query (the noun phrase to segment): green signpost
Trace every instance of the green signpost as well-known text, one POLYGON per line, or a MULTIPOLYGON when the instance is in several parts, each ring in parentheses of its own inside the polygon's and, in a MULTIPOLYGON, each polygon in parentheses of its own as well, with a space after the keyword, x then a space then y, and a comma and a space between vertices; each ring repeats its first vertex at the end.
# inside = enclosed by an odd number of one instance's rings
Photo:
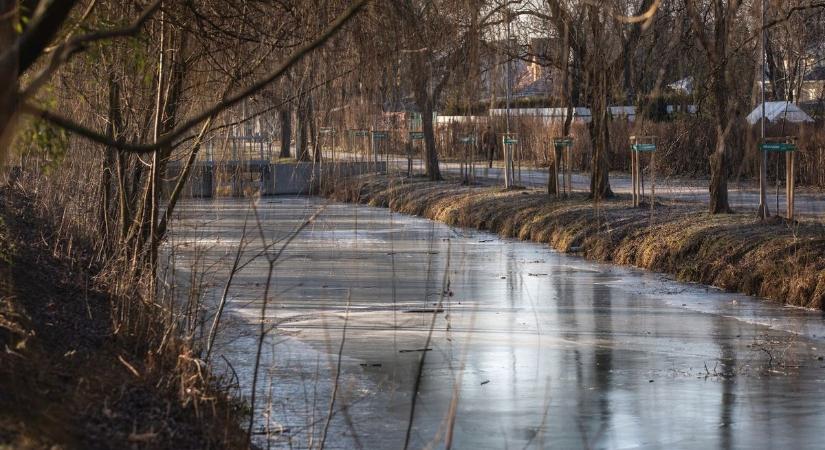
MULTIPOLYGON (((413 173, 413 158, 415 149, 414 148, 416 142, 424 141, 425 137, 423 131, 409 131, 409 138, 410 140, 407 144, 407 165, 408 163, 407 171, 408 177, 412 177, 413 173)), ((419 150, 421 154, 421 160, 423 164, 423 146, 419 150)), ((420 121, 420 115, 419 117, 419 123, 420 121)))
POLYGON ((554 174, 557 180, 556 195, 559 196, 563 193, 569 196, 572 191, 572 172, 571 153, 574 143, 573 139, 569 137, 562 137, 560 138, 553 138, 553 144, 554 150, 553 154, 554 160, 554 174), (561 173, 561 189, 558 188, 559 176, 561 173))
POLYGON ((349 138, 348 141, 348 148, 356 153, 356 158, 360 160, 365 159, 369 160, 371 149, 370 130, 360 129, 350 129, 347 134, 349 138))
POLYGON ((554 147, 557 149, 561 149, 568 148, 573 146, 573 139, 571 138, 554 138, 553 141, 554 147))
POLYGON ((636 152, 652 152, 656 151, 657 148, 655 143, 649 143, 647 144, 633 144, 632 146, 632 150, 636 152))
POLYGON ((794 143, 777 142, 765 142, 760 145, 760 150, 767 152, 776 152, 780 153, 789 152, 797 151, 797 147, 794 143))
MULTIPOLYGON (((504 175, 505 189, 509 189, 513 187, 515 176, 516 174, 514 164, 515 151, 520 150, 515 146, 519 143, 517 133, 505 133, 502 135, 503 151, 504 155, 505 171, 504 175)), ((519 180, 520 178, 520 164, 519 166, 519 180)))
POLYGON ((657 149, 657 136, 631 136, 631 169, 633 202, 633 206, 637 207, 641 205, 644 194, 643 172, 641 166, 641 153, 648 153, 650 156, 649 166, 651 175, 651 190, 650 203, 652 208, 655 203, 655 161, 654 156, 657 149))
MULTIPOLYGON (((765 138, 759 146, 760 150, 765 153, 784 153, 786 161, 786 174, 786 214, 788 219, 793 219, 795 203, 795 153, 798 149, 795 137, 779 137, 777 138, 765 138)), ((779 197, 777 188, 777 210, 779 207, 779 197)))
POLYGON ((460 170, 463 182, 467 184, 474 182, 475 162, 476 138, 475 134, 466 134, 458 138, 459 143, 463 145, 462 157, 460 165, 460 170))
MULTIPOLYGON (((331 142, 328 142, 331 152, 331 157, 334 161, 335 157, 335 144, 336 129, 333 127, 321 127, 319 130, 319 134, 326 137, 331 142)), ((321 148, 323 154, 323 149, 324 145, 322 143, 321 148)))

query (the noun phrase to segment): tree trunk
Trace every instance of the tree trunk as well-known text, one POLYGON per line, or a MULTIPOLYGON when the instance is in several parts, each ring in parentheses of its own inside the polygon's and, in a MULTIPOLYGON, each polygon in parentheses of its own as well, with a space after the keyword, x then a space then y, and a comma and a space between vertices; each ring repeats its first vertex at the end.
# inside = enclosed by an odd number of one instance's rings
POLYGON ((594 80, 596 85, 593 89, 596 93, 592 97, 592 118, 590 126, 590 133, 592 144, 590 198, 596 200, 606 199, 613 196, 609 181, 609 161, 608 157, 609 145, 609 132, 606 99, 607 93, 605 76, 601 74, 594 80))
POLYGON ((309 161, 310 159, 309 138, 308 140, 309 132, 309 128, 308 124, 309 120, 306 104, 302 101, 298 108, 298 113, 297 115, 298 121, 297 125, 298 131, 296 146, 296 158, 300 161, 309 161))
POLYGON ((710 157, 710 172, 711 178, 709 188, 709 210, 711 214, 727 213, 731 212, 728 200, 727 174, 727 141, 730 134, 732 112, 729 108, 729 104, 726 74, 721 72, 714 81, 714 94, 716 102, 716 108, 715 113, 717 125, 717 135, 716 150, 710 157))
POLYGON ((721 129, 717 134, 717 144, 716 151, 710 156, 710 166, 711 178, 709 188, 710 197, 709 202, 709 209, 711 214, 731 213, 728 200, 727 175, 726 134, 721 129))
POLYGON ((425 142, 425 162, 426 174, 429 179, 433 181, 438 181, 443 179, 440 171, 436 146, 434 133, 433 114, 432 107, 429 101, 425 101, 426 105, 422 112, 422 126, 425 142))
POLYGON ((559 192, 558 181, 556 170, 557 161, 559 160, 560 154, 559 150, 555 146, 553 141, 551 139, 550 144, 550 153, 552 156, 549 161, 548 168, 548 178, 547 191, 548 195, 558 195, 559 192))
MULTIPOLYGON (((9 152, 12 137, 17 106, 18 72, 17 62, 19 58, 15 53, 10 59, 14 64, 4 64, 0 66, 0 165, 4 164, 9 152)), ((0 47, 3 53, 13 50, 17 34, 14 29, 14 25, 18 19, 16 12, 18 2, 13 0, 0 0, 0 47)))
MULTIPOLYGON (((568 138, 573 118, 573 97, 571 91, 571 82, 570 65, 568 60, 568 56, 570 52, 570 30, 565 26, 563 34, 563 43, 560 55, 560 60, 563 59, 562 68, 561 93, 563 105, 567 108, 561 135, 562 138, 568 138)), ((560 188, 557 174, 564 170, 564 166, 560 164, 562 158, 567 148, 557 149, 552 141, 551 144, 551 150, 554 157, 551 161, 549 167, 548 188, 548 195, 558 195, 560 188)))
POLYGON ((280 156, 282 158, 291 158, 291 146, 292 124, 292 113, 290 107, 285 107, 279 110, 280 122, 280 137, 281 143, 280 156))

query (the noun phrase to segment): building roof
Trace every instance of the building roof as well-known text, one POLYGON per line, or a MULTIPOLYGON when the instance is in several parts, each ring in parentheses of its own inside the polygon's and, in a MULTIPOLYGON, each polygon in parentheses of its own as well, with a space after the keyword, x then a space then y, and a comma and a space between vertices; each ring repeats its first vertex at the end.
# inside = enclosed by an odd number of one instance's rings
MULTIPOLYGON (((790 102, 780 101, 782 102, 765 102, 765 116, 769 122, 778 122, 783 120, 794 123, 811 122, 815 121, 811 117, 795 104, 790 102)), ((762 118, 762 104, 760 104, 746 117, 747 121, 752 125, 758 123, 762 118)))
POLYGON ((675 92, 687 94, 689 95, 693 93, 694 89, 694 78, 691 76, 678 80, 667 85, 668 88, 675 92))

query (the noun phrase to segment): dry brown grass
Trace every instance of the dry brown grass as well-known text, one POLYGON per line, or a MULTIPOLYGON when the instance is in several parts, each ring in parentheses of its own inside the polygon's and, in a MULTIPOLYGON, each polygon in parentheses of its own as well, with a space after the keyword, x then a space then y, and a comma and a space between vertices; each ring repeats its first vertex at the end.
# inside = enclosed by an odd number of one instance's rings
POLYGON ((455 226, 469 227, 492 232, 504 237, 547 243, 561 252, 576 251, 593 260, 634 266, 675 275, 680 280, 712 285, 731 291, 764 297, 799 306, 821 309, 825 303, 825 224, 811 222, 789 222, 779 219, 763 225, 749 214, 710 215, 700 206, 683 203, 656 205, 656 210, 631 208, 629 198, 621 197, 595 205, 581 193, 564 200, 550 199, 541 191, 506 191, 490 187, 469 187, 453 182, 433 182, 417 179, 368 175, 344 180, 323 194, 336 200, 390 208, 395 211, 425 217, 455 226))

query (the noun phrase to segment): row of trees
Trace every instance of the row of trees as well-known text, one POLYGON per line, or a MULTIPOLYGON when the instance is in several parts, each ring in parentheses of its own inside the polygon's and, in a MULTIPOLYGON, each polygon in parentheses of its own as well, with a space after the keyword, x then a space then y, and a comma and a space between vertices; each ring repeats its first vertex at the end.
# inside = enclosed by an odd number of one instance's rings
MULTIPOLYGON (((593 111, 589 131, 593 150, 591 156, 591 196, 597 199, 611 196, 608 154, 626 143, 610 142, 608 105, 647 104, 667 91, 666 85, 680 79, 693 80, 692 101, 715 123, 716 149, 706 156, 710 162, 710 212, 728 212, 727 186, 732 146, 738 145, 733 130, 757 103, 765 29, 764 51, 767 56, 768 99, 795 101, 800 97, 805 73, 822 62, 825 39, 825 3, 811 0, 607 0, 599 2, 551 0, 433 0, 396 2, 374 8, 360 18, 373 38, 368 53, 369 73, 359 72, 359 80, 380 87, 368 102, 386 109, 403 107, 392 100, 405 98, 423 117, 427 174, 432 179, 440 178, 431 115, 446 104, 476 105, 483 91, 493 105, 506 93, 495 89, 495 80, 512 71, 509 64, 516 59, 549 71, 554 97, 561 107, 584 106, 593 111), (763 6, 768 20, 762 24, 763 6), (387 80, 396 81, 388 90, 387 80)), ((569 134, 572 117, 566 119, 562 134, 569 134)), ((553 194, 557 188, 552 178, 548 190, 553 194)))

